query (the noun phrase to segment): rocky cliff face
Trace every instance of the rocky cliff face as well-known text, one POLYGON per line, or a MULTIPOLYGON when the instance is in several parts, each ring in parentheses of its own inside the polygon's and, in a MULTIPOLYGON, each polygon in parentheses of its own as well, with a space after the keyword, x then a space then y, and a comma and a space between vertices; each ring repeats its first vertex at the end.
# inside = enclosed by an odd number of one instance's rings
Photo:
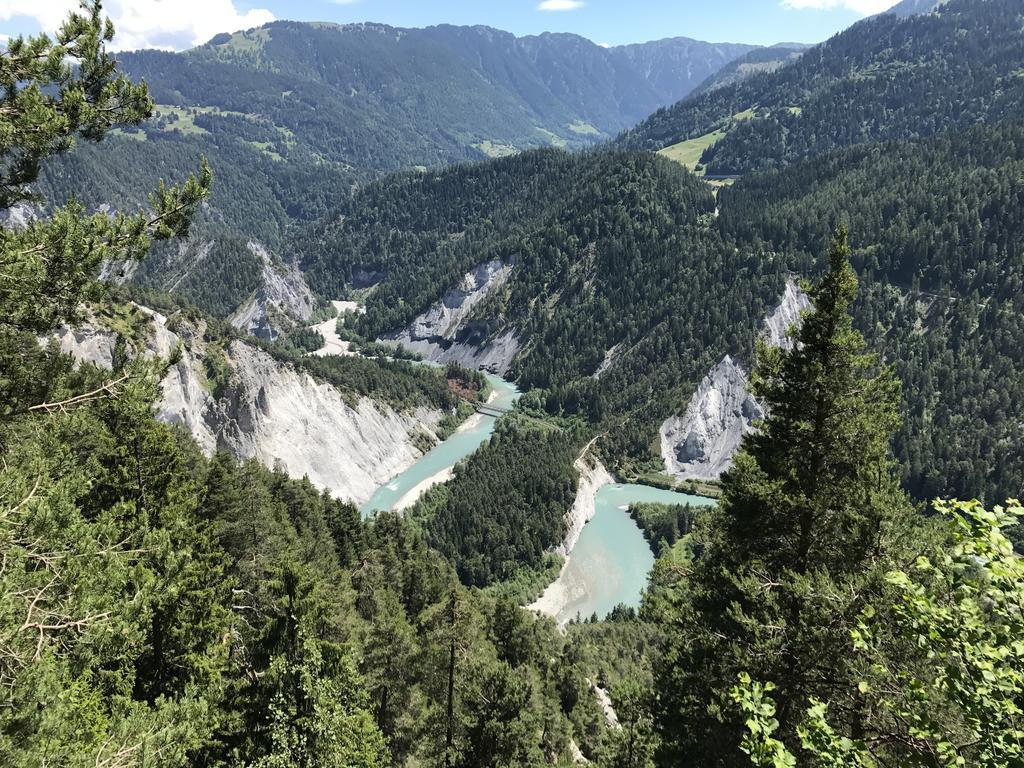
POLYGON ((17 231, 26 228, 30 223, 38 218, 38 209, 31 205, 20 201, 9 208, 4 209, 0 209, 0 227, 11 230, 17 231))
POLYGON ((314 299, 302 273, 297 264, 277 262, 263 245, 251 240, 246 246, 262 263, 261 286, 230 318, 230 322, 237 328, 260 338, 275 340, 281 332, 281 316, 304 322, 309 319, 314 309, 314 299))
POLYGON ((801 313, 810 309, 812 305, 809 297, 800 287, 795 279, 791 278, 787 280, 783 295, 778 305, 764 320, 763 338, 771 345, 788 350, 792 348, 793 341, 788 334, 789 330, 799 325, 801 313))
POLYGON ((486 324, 471 320, 473 308, 507 283, 514 268, 513 261, 493 260, 478 266, 468 273, 437 302, 404 330, 392 335, 390 339, 422 354, 425 359, 437 362, 456 362, 466 367, 487 370, 502 375, 507 371, 520 347, 520 342, 514 330, 506 330, 493 336, 486 324))
MULTIPOLYGON (((764 416, 761 406, 749 392, 747 377, 741 366, 727 355, 702 381, 682 414, 670 418, 663 423, 660 430, 661 452, 666 472, 680 479, 716 480, 729 467, 744 435, 754 429, 754 422, 764 416)), ((762 336, 770 344, 787 349, 791 348, 793 341, 788 334, 789 329, 799 324, 801 313, 811 307, 811 302, 795 280, 789 279, 780 302, 764 320, 762 336)))
MULTIPOLYGON (((161 382, 163 397, 156 407, 160 420, 187 428, 207 454, 224 449, 241 458, 254 458, 269 466, 281 466, 292 478, 307 476, 314 485, 360 504, 368 500, 377 487, 412 464, 422 454, 414 445, 414 436, 425 431, 433 433, 443 415, 440 411, 422 408, 406 414, 366 397, 346 397, 336 388, 281 363, 259 349, 235 340, 223 350, 209 349, 203 340, 203 328, 181 323, 169 327, 166 317, 153 313, 153 328, 145 343, 147 353, 166 357, 181 343, 182 357, 161 382), (222 355, 231 375, 214 391, 207 380, 205 355, 222 355)), ((61 347, 78 359, 110 368, 116 335, 104 329, 91 326, 60 332, 61 347)))
POLYGON ((741 442, 743 435, 753 429, 752 422, 763 416, 760 406, 749 392, 746 373, 727 355, 704 379, 691 399, 683 415, 670 418, 661 427, 661 444, 667 472, 678 477, 706 480, 717 479, 730 465, 733 454, 741 442))

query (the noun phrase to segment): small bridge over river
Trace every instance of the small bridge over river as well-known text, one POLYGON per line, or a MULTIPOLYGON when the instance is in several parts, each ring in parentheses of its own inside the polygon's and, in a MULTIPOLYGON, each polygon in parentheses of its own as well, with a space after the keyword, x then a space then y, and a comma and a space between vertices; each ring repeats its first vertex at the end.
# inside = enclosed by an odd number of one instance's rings
POLYGON ((510 407, 504 407, 496 406, 492 404, 476 403, 474 407, 477 413, 496 418, 508 413, 513 409, 510 407))

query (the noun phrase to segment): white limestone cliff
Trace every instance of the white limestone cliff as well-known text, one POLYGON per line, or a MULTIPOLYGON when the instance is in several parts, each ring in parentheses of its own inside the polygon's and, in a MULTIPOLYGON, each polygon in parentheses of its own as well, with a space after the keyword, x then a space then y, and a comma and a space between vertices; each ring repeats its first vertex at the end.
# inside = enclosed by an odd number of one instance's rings
POLYGON ((613 482, 612 476, 600 461, 584 455, 576 459, 575 466, 580 474, 576 495, 573 505, 565 516, 566 533, 562 543, 554 550, 558 555, 567 556, 572 552, 585 526, 596 515, 596 496, 600 488, 613 482))
MULTIPOLYGON (((203 329, 183 324, 172 331, 164 317, 153 312, 154 325, 145 345, 148 353, 167 357, 181 343, 181 357, 161 382, 162 397, 155 409, 163 422, 181 425, 192 434, 206 454, 225 449, 240 458, 254 458, 268 466, 281 466, 292 478, 307 476, 314 485, 360 504, 368 500, 376 489, 422 456, 414 437, 423 432, 433 433, 444 414, 436 409, 419 408, 406 414, 371 398, 346 396, 336 388, 271 357, 268 353, 241 341, 232 341, 222 353, 230 373, 228 381, 214 393, 206 375, 204 355, 213 354, 202 341, 203 329)), ((110 368, 115 337, 111 331, 93 326, 63 331, 58 335, 63 349, 78 359, 110 368)))
POLYGON ((788 334, 790 329, 798 326, 803 312, 811 309, 812 305, 809 297, 800 287, 795 279, 789 278, 786 283, 783 295, 779 303, 769 315, 765 318, 762 336, 769 344, 787 350, 792 348, 793 341, 788 334))
POLYGON ((315 305, 313 296, 298 265, 291 262, 280 262, 274 259, 263 245, 251 240, 246 247, 261 261, 261 284, 245 303, 235 311, 229 319, 234 327, 261 338, 276 339, 281 330, 277 316, 283 315, 304 323, 312 315, 315 305))
POLYGON ((748 391, 747 377, 741 367, 727 355, 702 381, 683 414, 666 420, 661 427, 661 449, 668 473, 678 477, 705 480, 717 479, 731 464, 731 460, 744 435, 753 429, 752 421, 763 416, 760 406, 748 391))
MULTIPOLYGON (((754 421, 763 418, 763 409, 749 392, 747 376, 741 366, 727 355, 701 382, 682 414, 671 417, 662 424, 660 431, 661 452, 666 472, 680 479, 717 480, 731 465, 733 456, 740 446, 743 436, 755 428, 754 421)), ((789 350, 793 343, 788 330, 799 325, 802 312, 811 308, 810 299, 794 279, 790 277, 778 305, 764 319, 762 336, 769 344, 789 350)))
POLYGON ((506 373, 520 347, 520 341, 514 330, 506 330, 494 336, 485 328, 471 319, 473 309, 486 298, 507 284, 514 268, 514 262, 496 259, 472 269, 437 302, 412 322, 409 327, 387 338, 423 355, 425 359, 436 362, 456 362, 466 367, 487 370, 501 375, 506 373))

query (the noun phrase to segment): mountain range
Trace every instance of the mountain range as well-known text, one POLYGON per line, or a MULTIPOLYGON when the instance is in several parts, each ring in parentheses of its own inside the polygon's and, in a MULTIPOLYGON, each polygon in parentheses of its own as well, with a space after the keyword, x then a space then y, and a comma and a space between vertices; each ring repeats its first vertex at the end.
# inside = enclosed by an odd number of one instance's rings
POLYGON ((911 13, 931 6, 918 4, 897 6, 897 14, 884 14, 865 20, 802 55, 789 66, 686 99, 656 113, 618 139, 623 146, 667 151, 678 156, 693 155, 708 174, 733 175, 770 169, 834 149, 860 143, 925 136, 958 127, 1020 116, 1024 80, 1020 76, 1023 54, 1020 44, 1020 4, 998 0, 951 0, 934 13, 911 13))
MULTIPOLYGON (((969 353, 955 345, 947 329, 965 320, 959 304, 932 304, 928 316, 900 315, 890 301, 918 289, 935 296, 995 290, 990 265, 999 263, 1002 276, 1018 274, 1012 251, 1002 252, 1011 228, 993 206, 1006 205, 1012 192, 1001 182, 979 197, 937 200, 934 190, 988 174, 1013 175, 1016 160, 996 158, 1007 135, 979 130, 963 141, 963 178, 950 171, 950 148, 923 139, 978 123, 1021 119, 1024 56, 1016 3, 1006 0, 955 0, 937 7, 900 5, 802 53, 796 46, 738 50, 689 97, 655 113, 619 137, 616 149, 570 153, 545 148, 483 162, 386 174, 366 146, 357 168, 341 114, 365 91, 366 136, 409 129, 410 143, 396 144, 388 162, 415 161, 428 144, 438 151, 426 165, 442 166, 466 150, 442 149, 429 129, 435 86, 454 72, 485 83, 464 98, 512 105, 525 121, 587 119, 607 130, 638 101, 614 100, 620 78, 639 76, 667 97, 671 71, 708 45, 676 40, 610 50, 564 34, 521 39, 485 28, 440 27, 411 32, 371 24, 344 28, 284 23, 217 39, 187 54, 138 53, 124 57, 130 72, 147 77, 163 110, 155 124, 47 169, 50 190, 75 186, 86 200, 128 203, 154 182, 144 171, 174 176, 188 169, 184 159, 205 151, 218 173, 218 189, 185 244, 159 251, 124 277, 146 288, 178 293, 210 313, 271 338, 305 322, 318 301, 357 297, 367 306, 349 330, 361 339, 401 338, 440 358, 487 365, 540 392, 539 409, 594 419, 622 419, 606 446, 620 471, 647 471, 657 464, 649 445, 661 422, 682 410, 704 375, 726 357, 749 365, 757 326, 780 297, 791 273, 810 274, 830 228, 856 210, 843 185, 860 190, 866 203, 892 198, 903 173, 914 173, 922 187, 900 192, 907 226, 878 229, 863 222, 853 232, 854 256, 870 287, 858 318, 881 350, 915 343, 914 329, 934 322, 929 348, 903 371, 910 409, 935 386, 920 376, 924 356, 955 354, 973 379, 940 395, 946 412, 976 412, 982 390, 1015 391, 1016 374, 993 378, 1017 333, 1000 313, 981 325, 986 339, 969 353), (926 245, 938 221, 956 221, 962 234, 975 216, 995 252, 984 269, 926 245), (457 325, 436 331, 430 318, 450 292, 489 274, 504 276, 492 286, 488 279, 457 325), (805 221, 816 200, 799 197, 825 168, 835 201, 817 222, 805 221), (705 173, 751 177, 719 192, 707 188, 672 160, 705 173), (409 73, 402 85, 424 109, 407 111, 394 72, 409 73), (803 203, 766 219, 764 214, 795 193, 803 203), (412 69, 410 49, 438 66, 412 69), (782 218, 794 222, 786 236, 776 231, 782 218), (890 334, 872 337, 880 317, 890 334), (882 163, 879 146, 901 162, 882 163), (324 110, 302 109, 323 98, 324 110), (847 148, 873 147, 865 156, 847 148)), ((900 440, 909 486, 928 493, 990 494, 1006 489, 1013 471, 935 473, 958 442, 954 421, 910 419, 900 440)), ((987 413, 987 446, 1007 440, 1005 416, 987 413)))

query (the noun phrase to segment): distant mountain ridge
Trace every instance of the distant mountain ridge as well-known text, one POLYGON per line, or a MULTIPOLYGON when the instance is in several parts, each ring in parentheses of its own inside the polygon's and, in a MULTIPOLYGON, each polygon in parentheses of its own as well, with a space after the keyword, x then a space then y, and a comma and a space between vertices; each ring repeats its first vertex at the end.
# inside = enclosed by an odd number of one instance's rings
POLYGON ((710 92, 699 93, 655 114, 619 139, 622 146, 658 150, 673 147, 676 157, 698 156, 708 174, 736 175, 776 168, 835 149, 868 142, 926 136, 959 127, 1024 116, 1024 40, 1020 0, 951 0, 940 5, 935 13, 915 13, 936 4, 915 1, 898 5, 892 12, 866 19, 802 55, 792 64, 710 92))
POLYGON ((802 54, 812 46, 793 43, 786 43, 764 48, 757 48, 732 61, 699 85, 690 95, 697 95, 738 83, 756 75, 774 72, 799 58, 802 54))
POLYGON ((250 31, 215 36, 209 43, 177 55, 147 50, 121 55, 121 64, 133 77, 145 77, 158 103, 181 108, 201 108, 256 115, 293 135, 294 141, 327 159, 355 167, 385 170, 444 163, 541 146, 584 146, 614 135, 662 106, 683 97, 717 70, 756 46, 706 43, 682 37, 608 49, 576 35, 555 34, 521 37, 487 27, 436 26, 420 29, 404 29, 370 23, 343 25, 278 21, 250 31))
POLYGON ((885 12, 902 17, 906 17, 918 14, 931 12, 944 4, 947 0, 903 0, 885 12))
POLYGON ((373 23, 345 25, 280 21, 243 32, 219 35, 187 52, 139 51, 118 55, 122 67, 132 78, 145 78, 157 103, 156 117, 137 130, 119 131, 100 146, 84 145, 73 155, 56 159, 45 168, 42 184, 50 200, 62 201, 73 188, 87 207, 107 203, 131 207, 144 201, 160 178, 184 178, 200 155, 207 156, 217 176, 213 194, 192 228, 193 238, 174 252, 163 247, 125 278, 148 287, 176 292, 221 318, 260 295, 266 265, 252 255, 257 246, 285 273, 298 254, 283 251, 285 233, 296 225, 328 214, 359 186, 386 173, 503 156, 534 147, 588 147, 612 137, 662 105, 674 102, 727 62, 754 49, 749 45, 707 43, 681 38, 607 49, 577 35, 555 34, 521 37, 487 27, 436 26, 424 29, 401 29, 373 23))

